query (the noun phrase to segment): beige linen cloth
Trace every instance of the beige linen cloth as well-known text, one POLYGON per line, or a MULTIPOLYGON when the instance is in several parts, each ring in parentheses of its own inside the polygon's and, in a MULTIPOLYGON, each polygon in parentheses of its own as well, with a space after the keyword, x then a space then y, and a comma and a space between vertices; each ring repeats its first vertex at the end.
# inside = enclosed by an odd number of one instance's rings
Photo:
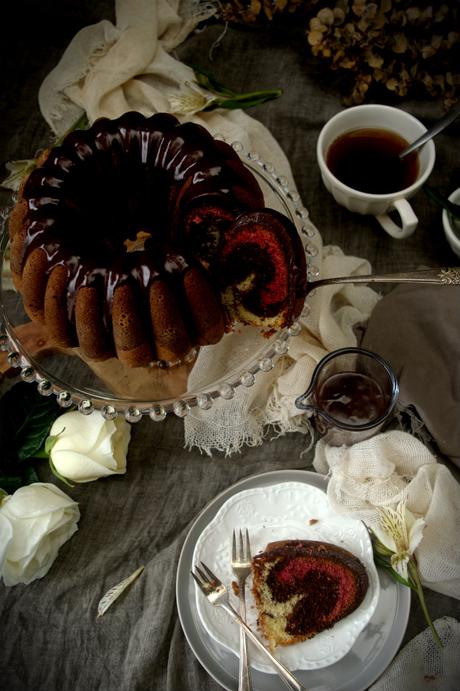
MULTIPOLYGON (((76 35, 57 66, 44 81, 38 96, 42 113, 55 133, 61 136, 85 110, 91 122, 100 116, 116 117, 129 110, 137 110, 147 115, 160 111, 171 111, 170 98, 180 93, 186 81, 193 81, 192 70, 169 54, 197 25, 203 3, 172 0, 117 0, 116 5, 116 25, 103 21, 82 30, 76 35)), ((337 510, 356 512, 371 521, 378 503, 393 505, 402 496, 407 494, 409 508, 426 519, 425 534, 417 553, 424 583, 439 591, 459 598, 460 557, 453 533, 458 535, 460 506, 459 487, 445 466, 439 465, 425 446, 409 435, 392 431, 349 449, 334 449, 318 443, 314 465, 318 471, 330 474, 329 498, 337 510)), ((297 429, 308 430, 308 420, 295 409, 294 398, 306 390, 315 365, 328 351, 357 343, 353 328, 368 319, 380 297, 369 288, 350 286, 330 286, 319 291, 308 300, 308 306, 300 320, 301 334, 291 339, 289 354, 280 359, 271 373, 260 375, 251 389, 240 387, 232 401, 217 401, 209 411, 194 410, 185 420, 185 443, 208 453, 217 450, 230 454, 245 444, 253 445, 261 442, 269 424, 279 433, 297 429)), ((223 136, 229 142, 240 141, 247 151, 257 151, 260 157, 288 179, 290 188, 295 189, 289 164, 283 152, 268 130, 241 110, 231 111, 217 110, 188 118, 223 136)), ((369 273, 372 267, 364 260, 346 255, 337 247, 323 247, 318 231, 310 224, 318 254, 314 260, 322 276, 369 273)), ((215 365, 205 352, 195 366, 190 385, 196 384, 203 370, 215 365)))
POLYGON ((460 623, 451 617, 443 617, 433 622, 442 642, 443 648, 433 644, 433 637, 430 629, 428 628, 410 641, 396 657, 384 674, 375 684, 371 686, 369 691, 422 691, 426 689, 430 691, 458 691, 460 675, 459 649, 460 643, 460 623))
MULTIPOLYGON (((194 80, 193 70, 168 54, 181 42, 203 17, 199 10, 206 4, 173 0, 116 0, 116 26, 105 20, 81 30, 73 39, 56 67, 43 82, 39 94, 40 109, 56 135, 62 135, 85 110, 91 123, 100 116, 117 117, 130 109, 149 115, 156 112, 171 112, 170 98, 181 93, 185 82, 194 80)), ((282 358, 272 373, 258 376, 255 385, 249 389, 238 388, 233 401, 217 401, 209 411, 194 410, 185 420, 186 443, 210 454, 213 449, 231 453, 246 445, 260 444, 269 423, 280 433, 305 427, 305 419, 294 406, 294 398, 306 389, 314 366, 329 350, 357 343, 353 331, 354 325, 367 320, 378 299, 377 293, 365 287, 325 287, 309 301, 309 314, 303 317, 301 335, 291 339, 289 355, 282 358)), ((229 142, 240 141, 246 151, 257 151, 262 160, 272 163, 276 171, 287 178, 291 190, 296 190, 289 164, 283 152, 269 131, 260 123, 241 110, 218 110, 187 118, 222 136, 229 142)), ((318 253, 314 260, 322 276, 370 272, 371 268, 365 260, 344 255, 338 247, 322 247, 321 236, 308 219, 318 253)), ((206 351, 198 360, 189 382, 190 391, 199 381, 201 372, 213 365, 206 351)), ((227 358, 221 349, 218 355, 222 366, 227 358)))
POLYGON ((458 538, 460 527, 460 486, 448 468, 437 460, 425 445, 415 437, 403 431, 391 430, 349 447, 330 447, 321 440, 316 445, 313 465, 318 472, 329 475, 327 493, 331 505, 337 512, 352 513, 371 527, 378 521, 377 507, 395 506, 402 500, 407 499, 407 508, 418 517, 423 517, 426 523, 423 533, 423 538, 416 552, 420 575, 424 585, 438 592, 460 599, 460 542, 458 538))
MULTIPOLYGON (((331 506, 340 513, 351 513, 371 527, 378 521, 378 507, 395 507, 400 501, 407 500, 406 507, 417 517, 423 517, 425 524, 422 540, 415 552, 422 584, 435 591, 460 600, 460 486, 448 468, 437 460, 422 442, 406 432, 391 430, 349 447, 330 447, 321 440, 315 446, 314 469, 329 476, 327 494, 331 506)), ((460 623, 452 618, 437 620, 435 624, 444 647, 440 650, 429 628, 407 644, 377 683, 371 687, 373 691, 410 691, 428 688, 446 691, 457 689, 460 676, 460 659, 458 653, 460 623)))

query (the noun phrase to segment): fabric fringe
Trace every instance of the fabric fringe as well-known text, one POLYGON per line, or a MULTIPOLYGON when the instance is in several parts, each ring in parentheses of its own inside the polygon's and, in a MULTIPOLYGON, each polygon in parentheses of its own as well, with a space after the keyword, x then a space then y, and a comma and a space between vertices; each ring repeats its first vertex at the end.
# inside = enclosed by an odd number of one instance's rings
POLYGON ((221 11, 222 7, 220 2, 217 0, 182 0, 179 12, 180 16, 186 20, 192 19, 198 22, 204 21, 218 15, 221 11))
POLYGON ((246 430, 236 433, 229 443, 223 443, 216 439, 208 444, 199 441, 199 436, 197 435, 196 439, 190 439, 186 442, 185 447, 188 451, 194 450, 198 450, 201 454, 205 454, 212 459, 214 452, 224 453, 226 459, 235 453, 241 453, 242 448, 246 446, 252 447, 261 446, 267 435, 267 429, 261 427, 250 432, 246 430))

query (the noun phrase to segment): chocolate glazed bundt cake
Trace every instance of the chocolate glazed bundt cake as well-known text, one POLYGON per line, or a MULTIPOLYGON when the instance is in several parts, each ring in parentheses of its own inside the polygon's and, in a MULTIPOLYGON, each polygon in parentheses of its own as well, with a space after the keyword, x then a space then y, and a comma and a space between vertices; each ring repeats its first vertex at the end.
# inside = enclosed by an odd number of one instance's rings
POLYGON ((330 543, 300 540, 289 540, 270 543, 263 552, 255 556, 252 563, 253 591, 258 612, 258 623, 263 634, 273 649, 278 645, 288 645, 303 641, 332 626, 356 609, 362 603, 368 588, 368 578, 365 568, 358 558, 346 550, 330 543))
POLYGON ((79 346, 84 356, 97 361, 115 356, 127 366, 138 367, 157 361, 180 362, 194 346, 216 344, 235 320, 272 328, 288 325, 300 313, 305 295, 305 255, 295 228, 287 218, 264 207, 263 195, 254 177, 230 146, 213 138, 205 129, 192 123, 180 124, 174 116, 159 113, 148 118, 132 111, 115 120, 98 119, 89 130, 69 133, 60 145, 44 153, 37 166, 22 185, 18 201, 10 216, 11 266, 14 280, 29 317, 45 325, 51 340, 61 347, 79 346))

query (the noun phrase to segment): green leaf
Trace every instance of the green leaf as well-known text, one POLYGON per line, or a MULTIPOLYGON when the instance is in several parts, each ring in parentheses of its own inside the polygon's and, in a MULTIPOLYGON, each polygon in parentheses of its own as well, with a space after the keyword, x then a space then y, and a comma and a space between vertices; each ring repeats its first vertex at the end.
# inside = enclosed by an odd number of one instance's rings
POLYGON ((450 215, 459 220, 460 220, 460 205, 455 204, 443 195, 433 188, 427 185, 424 185, 424 189, 430 199, 436 203, 442 208, 446 209, 450 215))
POLYGON ((280 97, 283 93, 281 89, 274 89, 260 90, 253 92, 239 94, 233 90, 219 82, 210 72, 196 65, 192 64, 190 66, 194 71, 197 84, 207 90, 220 97, 203 110, 209 111, 218 107, 230 109, 243 108, 248 108, 263 104, 267 101, 280 97))
POLYGON ((22 466, 23 473, 19 475, 0 475, 0 488, 9 495, 13 494, 16 490, 22 486, 34 483, 40 481, 34 467, 31 465, 22 466))
POLYGON ((374 562, 378 567, 383 569, 395 580, 403 585, 412 589, 413 590, 417 590, 411 580, 407 580, 400 576, 393 568, 391 564, 390 555, 393 553, 385 548, 385 554, 376 547, 376 541, 383 546, 377 539, 372 530, 372 541, 374 562))
POLYGON ((441 648, 444 646, 434 625, 427 607, 422 586, 418 572, 417 564, 414 557, 409 560, 408 569, 411 580, 414 584, 414 589, 417 593, 421 607, 427 622, 431 630, 436 643, 441 648))
POLYGON ((56 418, 58 413, 57 404, 54 398, 45 398, 41 396, 30 410, 26 416, 23 423, 16 436, 18 441, 17 458, 21 460, 33 457, 39 452, 48 436, 52 424, 56 418))
POLYGON ((194 71, 197 83, 204 88, 217 94, 230 97, 237 95, 234 91, 220 83, 210 72, 194 64, 188 64, 194 71))
POLYGON ((63 429, 60 433, 56 435, 48 436, 45 442, 44 453, 43 457, 47 457, 50 456, 52 448, 53 448, 57 441, 60 435, 61 435, 65 428, 63 428, 63 429))
POLYGON ((229 99, 221 99, 219 98, 208 106, 205 110, 212 110, 218 107, 232 109, 242 108, 244 109, 257 106, 269 101, 280 97, 283 92, 279 89, 272 90, 267 90, 238 95, 229 99))
POLYGON ((20 381, 12 387, 0 400, 0 487, 10 492, 14 492, 18 487, 38 481, 31 459, 41 455, 41 447, 49 432, 50 427, 55 418, 62 413, 54 397, 46 398, 40 395, 34 385, 20 381))

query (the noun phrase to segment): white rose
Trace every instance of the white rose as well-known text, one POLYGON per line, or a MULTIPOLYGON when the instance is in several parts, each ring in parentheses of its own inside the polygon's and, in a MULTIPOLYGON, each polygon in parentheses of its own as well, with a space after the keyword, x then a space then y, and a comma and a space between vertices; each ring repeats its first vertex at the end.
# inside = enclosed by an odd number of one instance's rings
POLYGON ((126 472, 126 458, 131 432, 131 427, 123 418, 117 417, 113 421, 105 420, 100 411, 94 411, 90 416, 85 416, 76 411, 63 414, 57 418, 51 427, 50 436, 55 438, 50 453, 52 463, 59 474, 72 481, 81 483, 88 482, 113 474, 122 474, 126 472))
POLYGON ((19 488, 13 495, 3 497, 0 508, 0 572, 6 586, 11 586, 21 583, 27 584, 36 579, 41 578, 48 572, 58 553, 59 548, 77 531, 77 523, 80 517, 79 506, 55 485, 46 483, 35 483, 19 488))

